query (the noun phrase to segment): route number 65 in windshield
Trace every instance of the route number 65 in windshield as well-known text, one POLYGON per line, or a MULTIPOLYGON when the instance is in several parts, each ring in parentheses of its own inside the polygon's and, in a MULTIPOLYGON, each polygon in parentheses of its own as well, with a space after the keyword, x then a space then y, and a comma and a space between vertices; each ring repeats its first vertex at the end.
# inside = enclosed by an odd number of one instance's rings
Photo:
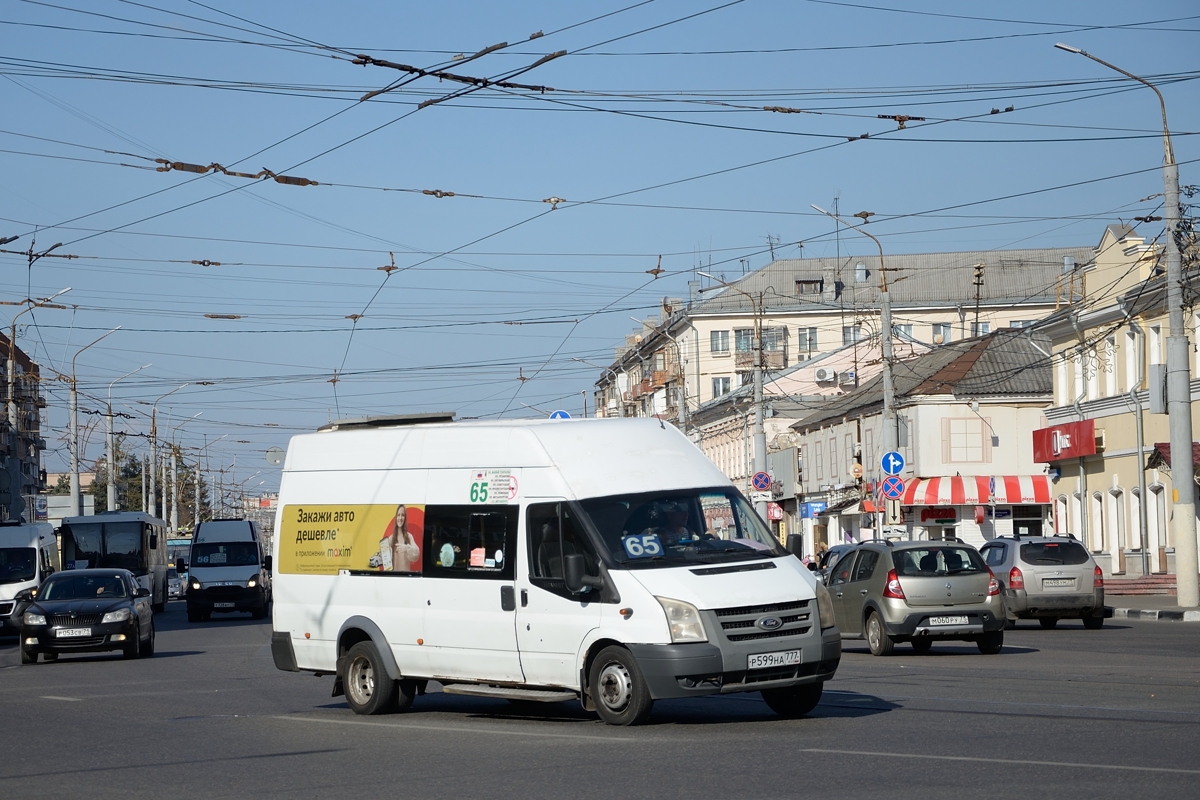
POLYGON ((657 556, 663 554, 663 549, 657 534, 630 535, 622 538, 622 544, 626 554, 631 558, 637 558, 657 556))

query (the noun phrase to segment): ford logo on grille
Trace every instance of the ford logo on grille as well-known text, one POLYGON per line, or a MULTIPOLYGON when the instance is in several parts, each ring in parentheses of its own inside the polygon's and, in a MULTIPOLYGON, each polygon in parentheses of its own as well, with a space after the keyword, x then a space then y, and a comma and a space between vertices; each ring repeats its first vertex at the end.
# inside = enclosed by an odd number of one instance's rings
POLYGON ((769 616, 760 618, 756 621, 755 625, 763 630, 769 631, 778 629, 783 626, 783 621, 777 617, 769 616))

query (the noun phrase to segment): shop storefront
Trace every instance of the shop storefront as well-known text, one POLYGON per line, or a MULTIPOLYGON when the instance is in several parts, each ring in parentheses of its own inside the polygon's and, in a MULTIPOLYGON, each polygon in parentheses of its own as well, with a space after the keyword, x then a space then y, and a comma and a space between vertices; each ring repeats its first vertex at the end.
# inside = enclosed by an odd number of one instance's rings
POLYGON ((905 526, 914 539, 943 539, 953 537, 977 546, 997 536, 1025 535, 1031 536, 1052 530, 1052 496, 1049 476, 1044 475, 1011 475, 1007 476, 955 476, 910 479, 901 500, 905 526))

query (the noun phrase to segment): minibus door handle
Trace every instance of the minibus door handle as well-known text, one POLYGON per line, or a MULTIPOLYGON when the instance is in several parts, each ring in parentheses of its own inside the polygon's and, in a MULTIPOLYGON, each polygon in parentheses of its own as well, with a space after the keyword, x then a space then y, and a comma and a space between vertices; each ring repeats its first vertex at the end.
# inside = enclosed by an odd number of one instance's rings
POLYGON ((520 593, 521 605, 523 607, 528 607, 528 593, 526 589, 522 589, 520 593))
POLYGON ((514 586, 508 585, 504 585, 500 587, 501 606, 503 611, 514 611, 516 607, 514 586))

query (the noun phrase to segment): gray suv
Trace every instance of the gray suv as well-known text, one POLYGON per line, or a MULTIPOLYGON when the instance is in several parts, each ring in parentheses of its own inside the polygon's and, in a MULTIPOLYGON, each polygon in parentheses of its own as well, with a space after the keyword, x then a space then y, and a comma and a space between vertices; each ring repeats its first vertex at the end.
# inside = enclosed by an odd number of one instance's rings
POLYGON ((935 641, 962 640, 975 642, 984 655, 1001 652, 1006 618, 1000 585, 974 546, 955 541, 894 542, 872 541, 862 543, 844 555, 830 572, 826 583, 833 599, 836 624, 843 638, 866 638, 872 655, 890 655, 896 642, 909 642, 918 653, 927 653, 935 641))
POLYGON ((1082 544, 1070 536, 1036 537, 1003 537, 992 540, 981 551, 985 561, 1001 582, 1010 628, 1019 619, 1038 619, 1043 628, 1054 628, 1061 618, 1081 618, 1086 629, 1100 629, 1104 621, 1104 595, 1102 571, 1082 544))

